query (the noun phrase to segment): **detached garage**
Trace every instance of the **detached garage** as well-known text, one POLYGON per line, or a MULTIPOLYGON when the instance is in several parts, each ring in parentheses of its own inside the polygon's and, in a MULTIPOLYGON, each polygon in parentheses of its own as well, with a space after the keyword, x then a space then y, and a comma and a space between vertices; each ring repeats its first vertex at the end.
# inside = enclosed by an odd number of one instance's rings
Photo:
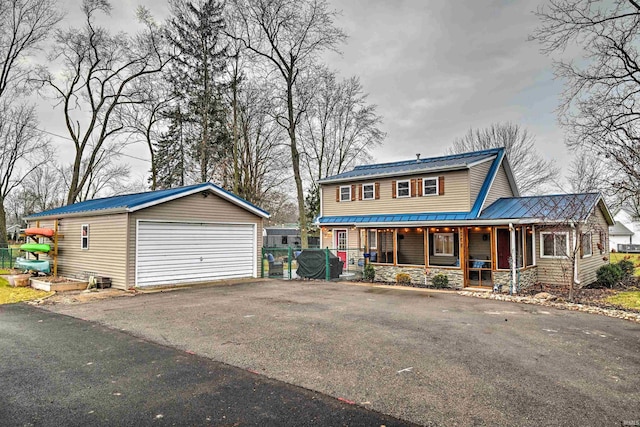
POLYGON ((263 219, 270 217, 267 212, 239 197, 211 183, 205 183, 180 188, 90 200, 32 215, 26 218, 30 227, 52 228, 58 231, 58 249, 49 255, 50 259, 56 258, 58 275, 71 277, 91 274, 110 277, 114 287, 125 289, 136 287, 142 288, 154 286, 193 283, 235 278, 257 277, 261 260, 263 219))

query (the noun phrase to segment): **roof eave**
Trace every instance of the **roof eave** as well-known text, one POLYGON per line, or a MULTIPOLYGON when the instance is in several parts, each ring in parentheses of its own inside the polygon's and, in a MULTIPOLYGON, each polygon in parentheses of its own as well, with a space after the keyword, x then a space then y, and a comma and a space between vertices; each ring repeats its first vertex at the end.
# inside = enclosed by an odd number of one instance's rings
POLYGON ((365 181, 373 179, 381 178, 398 177, 412 175, 419 175, 427 173, 449 172, 450 171, 470 169, 468 165, 455 165, 457 166, 442 167, 430 169, 423 169, 414 171, 400 172, 392 172, 380 174, 342 178, 338 178, 334 179, 330 178, 325 178, 318 181, 319 184, 324 184, 348 182, 359 181, 365 181))
POLYGON ((23 216, 23 220, 28 221, 34 221, 41 220, 62 218, 79 217, 98 216, 114 214, 124 213, 128 212, 127 208, 123 207, 119 207, 117 208, 104 209, 90 210, 85 210, 77 212, 71 212, 54 214, 44 215, 32 215, 24 217, 23 216))

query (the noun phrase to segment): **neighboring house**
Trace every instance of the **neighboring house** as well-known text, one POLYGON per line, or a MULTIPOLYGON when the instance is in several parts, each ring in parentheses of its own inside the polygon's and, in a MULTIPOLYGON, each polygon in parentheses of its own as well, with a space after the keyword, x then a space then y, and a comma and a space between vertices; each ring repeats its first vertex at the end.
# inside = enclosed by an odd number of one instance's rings
MULTIPOLYGON (((297 248, 301 248, 301 237, 299 228, 282 226, 264 227, 264 235, 263 246, 269 248, 286 248, 290 247, 297 248)), ((308 247, 318 247, 320 238, 312 236, 308 236, 308 247)))
POLYGON ((414 284, 422 284, 438 273, 446 274, 454 287, 508 285, 514 280, 523 288, 537 282, 554 283, 570 283, 574 275, 583 284, 594 282, 596 269, 608 262, 608 227, 613 221, 606 205, 599 194, 573 194, 527 197, 520 197, 503 148, 447 156, 389 163, 359 166, 350 171, 321 180, 321 206, 317 223, 321 228, 321 247, 332 247, 343 260, 356 249, 361 257, 367 254, 376 271, 376 279, 395 282, 397 272, 409 273, 414 284), (575 272, 570 254, 577 252, 580 251, 575 272))
POLYGON ((18 241, 20 235, 21 225, 17 224, 15 224, 8 226, 7 229, 6 228, 8 240, 14 241, 18 241))
POLYGON ((613 216, 616 223, 614 226, 610 227, 611 243, 611 249, 620 250, 617 245, 640 245, 640 218, 633 214, 630 210, 623 208, 616 210, 613 216))
POLYGON ((178 188, 90 200, 31 215, 26 218, 30 227, 52 228, 58 231, 57 269, 59 274, 65 276, 78 276, 87 272, 111 278, 113 286, 121 289, 197 282, 244 277, 258 277, 261 260, 263 220, 270 216, 267 212, 239 197, 211 183, 205 183, 178 188))

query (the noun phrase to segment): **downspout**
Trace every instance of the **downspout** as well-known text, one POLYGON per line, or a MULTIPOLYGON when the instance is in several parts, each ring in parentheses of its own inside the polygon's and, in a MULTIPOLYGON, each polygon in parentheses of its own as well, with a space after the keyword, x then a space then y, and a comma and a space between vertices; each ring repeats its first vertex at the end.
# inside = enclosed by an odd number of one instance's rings
POLYGON ((573 241, 573 255, 571 258, 573 262, 573 282, 576 287, 580 285, 578 262, 579 258, 578 257, 579 251, 578 244, 576 227, 574 222, 572 220, 571 224, 573 241))
POLYGON ((517 288, 516 283, 517 279, 516 262, 516 241, 515 228, 512 223, 509 223, 510 239, 510 247, 511 269, 511 274, 512 276, 510 294, 517 294, 517 288))

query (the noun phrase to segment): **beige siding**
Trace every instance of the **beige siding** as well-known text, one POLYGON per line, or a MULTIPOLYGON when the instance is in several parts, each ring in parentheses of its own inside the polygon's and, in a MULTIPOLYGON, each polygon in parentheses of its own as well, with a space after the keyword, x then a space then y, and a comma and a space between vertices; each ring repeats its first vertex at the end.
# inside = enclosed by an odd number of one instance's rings
POLYGON ((490 168, 493 163, 493 159, 492 159, 475 166, 471 167, 469 171, 470 193, 470 205, 473 206, 488 173, 490 168))
POLYGON ((367 181, 362 181, 358 183, 378 182, 380 186, 380 198, 376 200, 360 200, 341 202, 336 202, 336 190, 341 184, 322 185, 322 216, 372 214, 412 213, 433 212, 465 212, 470 210, 469 195, 469 170, 464 170, 430 175, 419 175, 367 181), (392 181, 429 177, 444 176, 444 195, 401 198, 392 198, 392 181))
POLYGON ((513 197, 514 195, 508 180, 507 175, 502 164, 501 164, 498 170, 494 180, 490 189, 486 200, 484 204, 483 208, 485 208, 501 197, 513 197))
POLYGON ((571 283, 573 275, 573 268, 570 260, 563 258, 541 258, 541 232, 547 231, 560 232, 569 232, 569 246, 572 247, 572 232, 570 228, 559 227, 547 228, 536 227, 536 263, 538 267, 538 278, 539 282, 548 284, 567 285, 571 283))
MULTIPOLYGON (((58 220, 58 232, 63 236, 58 239, 58 275, 71 277, 83 275, 86 271, 111 278, 113 287, 124 289, 126 285, 127 239, 127 213, 120 214, 73 218, 63 218, 58 220), (81 227, 84 223, 89 225, 89 249, 81 250, 81 227)), ((54 220, 44 220, 39 222, 39 227, 54 228, 54 220)), ((32 221, 29 226, 35 226, 38 221, 32 221)))
POLYGON ((603 265, 609 263, 609 246, 607 241, 608 229, 608 225, 604 216, 600 208, 596 206, 594 214, 584 227, 584 231, 591 231, 592 245, 593 255, 579 260, 579 277, 582 285, 587 285, 596 281, 597 277, 595 272, 603 265), (599 248, 599 244, 602 249, 599 248))
POLYGON ((194 194, 145 209, 129 214, 128 231, 128 243, 129 251, 128 258, 127 281, 129 287, 135 286, 135 262, 136 230, 137 220, 157 220, 191 222, 234 223, 257 223, 257 271, 259 276, 261 265, 261 258, 263 219, 215 195, 211 194, 206 198, 199 194, 194 194))

